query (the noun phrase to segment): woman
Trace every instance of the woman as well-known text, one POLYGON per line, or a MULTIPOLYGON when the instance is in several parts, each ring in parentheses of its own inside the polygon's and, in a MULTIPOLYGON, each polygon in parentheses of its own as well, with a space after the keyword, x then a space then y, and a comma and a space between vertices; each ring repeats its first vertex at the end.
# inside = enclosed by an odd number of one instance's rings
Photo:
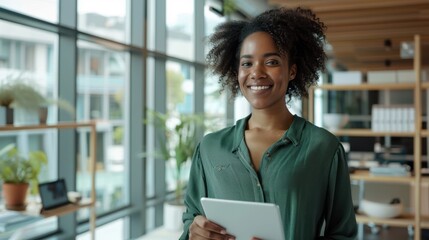
POLYGON ((200 197, 275 203, 279 205, 286 239, 291 240, 322 239, 354 239, 357 231, 355 216, 351 196, 349 175, 343 148, 337 138, 326 130, 317 127, 300 117, 292 115, 285 104, 292 97, 308 96, 308 87, 316 83, 319 71, 324 70, 326 56, 323 49, 325 25, 309 10, 281 8, 265 12, 250 21, 234 21, 220 24, 209 40, 213 46, 207 57, 208 62, 215 73, 220 75, 221 86, 229 88, 234 97, 240 91, 251 105, 252 113, 245 118, 237 121, 235 125, 205 136, 197 148, 193 160, 185 202, 187 209, 183 216, 185 227, 181 239, 235 239, 224 228, 206 219, 200 203, 200 197))

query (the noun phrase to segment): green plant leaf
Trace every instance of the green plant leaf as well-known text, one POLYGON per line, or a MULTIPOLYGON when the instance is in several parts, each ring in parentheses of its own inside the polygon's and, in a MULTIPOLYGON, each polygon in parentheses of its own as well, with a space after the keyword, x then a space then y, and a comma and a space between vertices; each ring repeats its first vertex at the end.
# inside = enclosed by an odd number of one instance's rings
POLYGON ((14 145, 12 149, 9 145, 0 150, 0 177, 4 182, 11 183, 30 183, 30 189, 32 194, 38 193, 38 177, 43 166, 47 164, 47 158, 45 153, 41 151, 34 151, 29 153, 27 158, 21 155, 18 150, 14 145))

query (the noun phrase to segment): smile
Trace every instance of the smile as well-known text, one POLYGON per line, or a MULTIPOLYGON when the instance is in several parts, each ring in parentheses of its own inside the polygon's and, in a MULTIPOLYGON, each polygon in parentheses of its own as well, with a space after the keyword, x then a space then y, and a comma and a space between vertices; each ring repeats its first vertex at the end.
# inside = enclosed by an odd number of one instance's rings
POLYGON ((264 90, 270 88, 270 86, 250 86, 248 87, 252 90, 264 90))

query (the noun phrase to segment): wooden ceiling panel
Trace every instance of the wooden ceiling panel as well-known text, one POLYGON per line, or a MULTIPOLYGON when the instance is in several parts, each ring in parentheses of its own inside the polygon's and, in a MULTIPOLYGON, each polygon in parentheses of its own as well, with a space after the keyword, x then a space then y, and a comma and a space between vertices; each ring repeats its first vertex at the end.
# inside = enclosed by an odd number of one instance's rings
MULTIPOLYGON (((379 68, 383 70, 388 69, 413 69, 413 61, 406 59, 401 59, 400 54, 400 44, 405 41, 413 41, 415 33, 422 35, 422 43, 429 45, 429 0, 423 0, 346 0, 268 0, 269 4, 275 7, 281 6, 292 7, 306 7, 312 9, 316 14, 327 26, 327 41, 332 47, 332 51, 328 51, 328 55, 341 65, 347 68, 356 70, 360 69, 373 70, 379 68), (385 44, 386 39, 391 42, 391 46, 387 48, 385 44), (386 61, 391 63, 390 66, 386 66, 386 61)), ((429 65, 429 52, 426 52, 427 48, 423 48, 422 55, 422 60, 423 66, 429 65)))

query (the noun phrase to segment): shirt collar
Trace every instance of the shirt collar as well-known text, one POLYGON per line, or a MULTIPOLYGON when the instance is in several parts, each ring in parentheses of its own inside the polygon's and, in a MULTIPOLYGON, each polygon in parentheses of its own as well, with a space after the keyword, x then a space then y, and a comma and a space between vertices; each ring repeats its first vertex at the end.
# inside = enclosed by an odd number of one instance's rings
MULTIPOLYGON (((282 138, 283 140, 287 140, 291 141, 294 146, 297 146, 300 142, 302 136, 303 130, 306 124, 306 120, 296 115, 292 116, 294 117, 293 121, 291 125, 282 138)), ((244 134, 247 124, 247 123, 251 116, 251 114, 250 113, 247 117, 240 119, 236 121, 234 141, 233 146, 234 146, 233 151, 233 152, 237 150, 241 141, 244 141, 244 134)))

